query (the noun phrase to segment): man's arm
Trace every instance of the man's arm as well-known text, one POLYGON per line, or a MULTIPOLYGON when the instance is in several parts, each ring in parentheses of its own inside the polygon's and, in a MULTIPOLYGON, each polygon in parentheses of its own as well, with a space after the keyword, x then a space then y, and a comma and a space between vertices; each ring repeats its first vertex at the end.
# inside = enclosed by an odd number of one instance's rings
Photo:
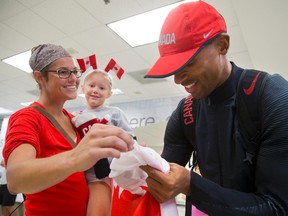
POLYGON ((164 147, 161 155, 165 160, 185 166, 190 159, 193 149, 192 140, 194 140, 194 128, 194 124, 189 126, 189 134, 191 135, 191 139, 189 141, 184 131, 184 126, 185 128, 183 117, 183 105, 185 101, 184 97, 179 103, 176 109, 172 114, 167 124, 164 137, 164 147))

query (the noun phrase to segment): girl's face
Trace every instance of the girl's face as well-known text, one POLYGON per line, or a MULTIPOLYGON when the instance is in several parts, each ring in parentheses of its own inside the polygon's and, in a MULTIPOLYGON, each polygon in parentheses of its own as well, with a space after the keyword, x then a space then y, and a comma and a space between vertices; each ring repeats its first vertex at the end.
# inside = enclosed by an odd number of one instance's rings
POLYGON ((90 109, 94 109, 99 108, 104 106, 105 100, 109 98, 112 94, 111 88, 111 84, 107 76, 99 72, 92 72, 91 74, 87 76, 85 80, 83 85, 81 86, 87 102, 87 108, 90 109))

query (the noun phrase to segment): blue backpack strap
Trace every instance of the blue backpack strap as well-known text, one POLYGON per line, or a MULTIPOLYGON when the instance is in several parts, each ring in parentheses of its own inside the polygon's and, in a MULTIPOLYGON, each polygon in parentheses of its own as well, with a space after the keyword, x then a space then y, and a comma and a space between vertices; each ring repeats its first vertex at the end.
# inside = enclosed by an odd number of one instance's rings
POLYGON ((248 161, 252 166, 254 158, 260 144, 261 134, 261 121, 260 116, 262 111, 261 108, 261 99, 265 83, 268 77, 268 73, 254 70, 244 70, 241 75, 239 80, 237 89, 236 106, 236 114, 238 118, 240 130, 246 143, 248 143, 247 148, 245 161, 248 161))

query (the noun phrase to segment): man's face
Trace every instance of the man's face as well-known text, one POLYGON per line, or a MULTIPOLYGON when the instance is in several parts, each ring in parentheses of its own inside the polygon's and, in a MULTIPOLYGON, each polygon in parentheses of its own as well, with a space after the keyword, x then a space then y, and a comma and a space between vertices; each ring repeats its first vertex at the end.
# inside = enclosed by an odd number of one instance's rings
POLYGON ((183 85, 186 91, 191 94, 194 98, 199 99, 204 98, 208 96, 219 86, 224 82, 227 77, 222 77, 224 76, 223 69, 224 64, 225 64, 223 56, 218 52, 219 48, 216 42, 217 40, 216 38, 212 43, 203 48, 192 62, 180 72, 174 75, 174 79, 175 83, 183 85))

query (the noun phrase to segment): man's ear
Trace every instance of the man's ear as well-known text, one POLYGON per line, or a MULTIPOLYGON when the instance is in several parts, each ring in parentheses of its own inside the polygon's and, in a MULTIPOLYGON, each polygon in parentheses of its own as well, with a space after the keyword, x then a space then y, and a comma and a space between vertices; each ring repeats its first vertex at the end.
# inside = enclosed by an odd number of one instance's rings
POLYGON ((230 36, 228 35, 229 34, 223 33, 221 35, 216 38, 216 43, 219 49, 219 53, 225 55, 229 52, 228 51, 230 44, 230 36))

